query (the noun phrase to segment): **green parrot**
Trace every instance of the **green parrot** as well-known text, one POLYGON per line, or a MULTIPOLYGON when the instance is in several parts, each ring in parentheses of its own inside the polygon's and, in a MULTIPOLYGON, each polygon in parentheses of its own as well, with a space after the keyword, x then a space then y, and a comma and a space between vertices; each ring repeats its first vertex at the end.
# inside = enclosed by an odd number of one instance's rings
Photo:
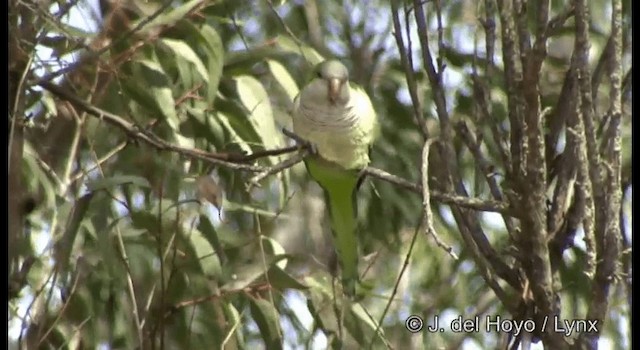
POLYGON ((305 164, 311 176, 324 190, 339 260, 342 270, 342 283, 345 294, 353 296, 358 282, 358 252, 356 236, 357 222, 357 209, 356 192, 360 184, 360 171, 370 163, 369 151, 378 129, 376 114, 368 95, 363 89, 350 83, 348 69, 338 60, 326 60, 315 67, 313 79, 302 89, 294 101, 293 118, 293 129, 296 134, 312 144, 317 152, 315 156, 307 157, 305 164))

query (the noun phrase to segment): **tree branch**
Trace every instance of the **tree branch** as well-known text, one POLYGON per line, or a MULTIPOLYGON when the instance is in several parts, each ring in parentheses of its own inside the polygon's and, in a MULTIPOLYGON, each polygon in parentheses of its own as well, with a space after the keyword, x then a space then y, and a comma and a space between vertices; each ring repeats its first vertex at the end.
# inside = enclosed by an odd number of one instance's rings
POLYGON ((515 41, 515 27, 513 17, 511 14, 512 8, 509 1, 501 0, 497 1, 501 26, 502 50, 502 57, 505 68, 504 72, 505 78, 505 89, 507 93, 508 105, 508 113, 510 125, 511 168, 507 169, 507 173, 518 177, 522 172, 521 168, 523 143, 523 124, 518 107, 519 103, 518 87, 520 83, 517 78, 518 73, 516 65, 516 61, 517 55, 515 41))
MULTIPOLYGON (((264 167, 246 164, 239 164, 256 158, 251 155, 246 158, 242 155, 229 153, 220 153, 208 152, 196 149, 184 148, 167 142, 157 136, 151 132, 147 131, 117 115, 110 113, 92 105, 52 83, 42 81, 41 86, 55 95, 74 104, 78 108, 91 115, 105 121, 110 124, 122 130, 135 140, 141 141, 150 146, 159 150, 170 151, 177 153, 190 158, 201 160, 217 165, 236 170, 240 170, 254 172, 260 172, 264 170, 264 167)), ((291 149, 285 149, 287 152, 291 149)), ((268 155, 274 155, 268 152, 268 155)))
POLYGON ((428 170, 429 164, 429 151, 431 143, 433 143, 435 139, 429 139, 424 143, 422 155, 422 165, 421 169, 422 179, 423 214, 424 220, 424 225, 426 232, 432 236, 437 245, 450 255, 454 260, 458 260, 458 256, 453 251, 452 247, 442 241, 436 231, 433 225, 433 214, 431 210, 430 200, 431 194, 429 188, 429 174, 428 170))
MULTIPOLYGON (((311 153, 308 148, 302 148, 300 152, 295 154, 294 156, 283 161, 273 166, 268 168, 251 178, 248 182, 248 190, 254 187, 260 187, 259 182, 269 176, 289 168, 303 161, 305 157, 311 153)), ((300 146, 297 146, 297 149, 300 149, 300 146)))
MULTIPOLYGON (((431 199, 443 204, 452 205, 480 211, 496 212, 511 216, 516 215, 510 205, 504 202, 466 197, 454 194, 450 194, 431 189, 430 194, 431 199)), ((422 186, 377 168, 367 167, 362 172, 362 173, 398 186, 417 194, 422 194, 422 186)))
MULTIPOLYGON (((592 178, 597 180, 598 189, 596 193, 596 228, 595 237, 597 260, 595 275, 593 281, 587 319, 599 320, 599 328, 597 332, 582 333, 580 339, 589 345, 597 344, 606 316, 609 305, 610 288, 616 279, 616 273, 620 250, 620 216, 622 194, 621 185, 621 132, 620 127, 622 112, 621 98, 622 84, 622 0, 612 0, 611 29, 611 36, 613 40, 613 52, 611 56, 610 87, 609 105, 608 114, 612 117, 608 127, 603 136, 604 149, 600 163, 591 164, 592 178)), ((587 24, 589 19, 586 0, 581 0, 577 6, 577 25, 581 22, 579 35, 582 39, 588 38, 587 24)), ((585 81, 583 98, 588 98, 589 81, 585 81)), ((587 138, 590 153, 594 151, 589 144, 590 139, 587 138)))
MULTIPOLYGON (((415 76, 413 70, 413 62, 411 54, 411 40, 409 34, 407 37, 407 44, 405 48, 404 40, 402 36, 402 29, 399 17, 399 10, 397 4, 397 0, 392 0, 391 3, 393 27, 394 28, 393 32, 400 56, 400 59, 405 72, 405 75, 409 92, 411 98, 414 115, 414 121, 419 127, 424 138, 429 137, 429 133, 422 110, 422 105, 417 93, 417 86, 415 76)), ((405 18, 408 19, 408 16, 405 11, 405 18)), ((407 24, 407 34, 409 29, 407 24)))

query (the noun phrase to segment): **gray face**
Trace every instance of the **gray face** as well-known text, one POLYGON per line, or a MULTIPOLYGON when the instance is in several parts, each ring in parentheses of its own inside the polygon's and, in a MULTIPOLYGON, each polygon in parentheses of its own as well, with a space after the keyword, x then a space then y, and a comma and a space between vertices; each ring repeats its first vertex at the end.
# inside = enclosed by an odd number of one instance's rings
POLYGON ((340 61, 334 60, 326 60, 316 66, 316 73, 318 77, 325 79, 331 79, 333 78, 345 81, 349 80, 349 74, 347 69, 340 61))
POLYGON ((349 77, 347 68, 340 62, 336 60, 328 60, 321 63, 317 66, 315 71, 317 78, 319 78, 326 82, 327 86, 327 95, 330 103, 334 105, 340 103, 344 103, 349 99, 348 79, 349 77))

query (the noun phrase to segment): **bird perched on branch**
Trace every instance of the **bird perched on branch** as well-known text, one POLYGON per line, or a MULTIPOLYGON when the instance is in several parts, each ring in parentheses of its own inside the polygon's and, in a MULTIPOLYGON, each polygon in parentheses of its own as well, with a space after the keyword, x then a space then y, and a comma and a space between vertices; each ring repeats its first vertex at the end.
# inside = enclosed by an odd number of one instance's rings
POLYGON ((311 176, 324 189, 326 204, 329 210, 331 225, 342 273, 343 292, 354 297, 358 276, 358 254, 356 234, 357 226, 357 208, 356 193, 361 181, 360 173, 370 162, 369 151, 378 129, 375 111, 367 94, 363 89, 349 82, 349 72, 343 64, 336 60, 327 60, 315 66, 313 78, 302 89, 294 101, 293 118, 293 131, 314 146, 316 154, 306 159, 305 164, 311 176))

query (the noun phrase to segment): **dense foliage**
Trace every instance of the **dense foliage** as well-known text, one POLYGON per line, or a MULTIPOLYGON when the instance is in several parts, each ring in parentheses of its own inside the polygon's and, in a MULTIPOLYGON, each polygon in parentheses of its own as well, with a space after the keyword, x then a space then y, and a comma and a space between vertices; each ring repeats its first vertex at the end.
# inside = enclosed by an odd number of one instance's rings
POLYGON ((483 1, 201 1, 9 1, 9 339, 14 348, 188 349, 283 348, 503 348, 532 341, 550 348, 630 347, 631 267, 631 34, 630 1, 487 0, 483 1), (298 154, 294 143, 281 129, 290 127, 291 102, 310 75, 312 65, 326 58, 339 58, 349 67, 351 80, 365 88, 374 102, 382 130, 371 154, 372 168, 359 192, 361 276, 369 290, 360 301, 345 299, 332 275, 333 249, 322 194, 300 162, 289 169, 279 165, 298 154), (465 319, 496 317, 535 324, 532 334, 501 332, 452 332, 449 322, 459 316, 465 319), (580 332, 569 335, 540 330, 544 321, 555 320, 598 319, 598 333, 580 332), (445 332, 408 332, 404 321, 412 314, 431 322, 436 315, 445 332))

